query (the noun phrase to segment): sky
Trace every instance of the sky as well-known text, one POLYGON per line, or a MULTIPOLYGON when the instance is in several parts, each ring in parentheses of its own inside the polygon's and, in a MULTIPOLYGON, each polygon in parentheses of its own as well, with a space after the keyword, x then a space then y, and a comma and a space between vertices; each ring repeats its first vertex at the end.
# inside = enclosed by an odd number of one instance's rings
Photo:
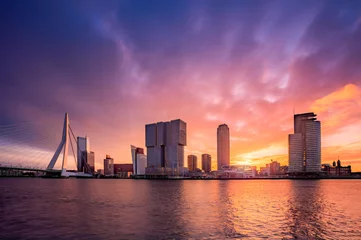
MULTIPOLYGON (((272 159, 284 164, 288 164, 288 134, 293 133, 293 113, 314 111, 322 124, 322 163, 331 163, 339 157, 344 165, 352 165, 353 172, 361 170, 361 1, 274 1, 240 0, 213 1, 159 0, 155 1, 75 0, 52 1, 42 0, 5 0, 0 2, 0 141, 8 152, 20 148, 23 155, 29 149, 46 152, 51 156, 60 140, 65 111, 69 113, 70 124, 76 135, 89 137, 91 150, 95 152, 96 168, 102 168, 102 162, 106 154, 112 155, 116 163, 131 163, 130 144, 145 148, 145 124, 182 118, 187 124, 187 143, 185 155, 211 153, 214 170, 216 166, 216 134, 218 125, 225 123, 229 126, 231 138, 231 163, 263 166, 272 159), (35 122, 31 131, 32 141, 18 141, 17 131, 1 136, 1 130, 12 126, 25 129, 30 122, 35 122), (41 135, 46 141, 36 141, 41 135)), ((45 165, 51 160, 45 158, 40 163, 45 165)))

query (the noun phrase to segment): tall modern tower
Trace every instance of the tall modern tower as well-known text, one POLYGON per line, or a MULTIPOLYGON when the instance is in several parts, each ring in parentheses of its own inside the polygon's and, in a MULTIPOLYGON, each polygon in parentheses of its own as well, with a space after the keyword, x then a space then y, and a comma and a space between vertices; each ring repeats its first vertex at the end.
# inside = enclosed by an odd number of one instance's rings
POLYGON ((294 115, 294 134, 289 134, 289 173, 305 173, 303 172, 312 173, 319 172, 321 168, 321 125, 320 121, 317 121, 316 114, 310 112, 308 113, 298 114, 294 115))
POLYGON ((147 167, 158 168, 184 168, 184 146, 186 146, 186 123, 179 119, 166 122, 160 122, 146 125, 145 128, 146 136, 147 158, 147 167))
POLYGON ((87 137, 77 137, 77 168, 79 172, 83 172, 85 164, 87 164, 87 158, 89 151, 90 153, 89 138, 87 137))
POLYGON ((222 166, 229 166, 230 164, 230 138, 229 129, 227 125, 225 124, 221 124, 217 129, 217 169, 221 171, 222 166))

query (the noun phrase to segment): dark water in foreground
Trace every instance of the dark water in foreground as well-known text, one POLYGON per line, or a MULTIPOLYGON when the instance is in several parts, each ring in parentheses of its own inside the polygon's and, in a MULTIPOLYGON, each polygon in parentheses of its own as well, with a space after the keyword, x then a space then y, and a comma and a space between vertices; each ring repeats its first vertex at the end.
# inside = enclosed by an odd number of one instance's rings
POLYGON ((150 239, 219 239, 234 238, 257 239, 261 238, 278 239, 361 239, 361 180, 257 180, 235 181, 172 181, 73 179, 0 179, 0 239, 150 239))

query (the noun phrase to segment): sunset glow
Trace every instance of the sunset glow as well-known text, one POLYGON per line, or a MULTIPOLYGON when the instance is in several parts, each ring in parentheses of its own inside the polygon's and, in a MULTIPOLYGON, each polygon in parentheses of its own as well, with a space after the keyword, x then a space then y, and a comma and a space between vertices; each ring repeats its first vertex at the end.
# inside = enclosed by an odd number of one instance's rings
POLYGON ((9 4, 1 8, 0 15, 4 23, 0 49, 4 66, 0 71, 0 84, 1 108, 0 125, 29 121, 35 121, 59 133, 45 150, 54 152, 60 137, 64 112, 69 112, 71 125, 77 135, 90 137, 91 150, 95 152, 96 168, 101 168, 105 155, 110 154, 116 163, 131 163, 130 144, 145 148, 145 124, 176 119, 181 119, 187 123, 187 143, 185 154, 196 154, 199 160, 202 153, 209 153, 212 157, 212 168, 216 169, 217 157, 216 133, 218 125, 226 123, 230 130, 232 164, 263 166, 272 159, 288 165, 288 134, 293 133, 293 113, 314 111, 322 124, 322 163, 331 163, 339 157, 345 166, 351 164, 353 171, 361 171, 361 30, 360 9, 340 1, 310 1, 228 1, 220 7, 210 1, 162 1, 150 2, 123 1, 116 3, 112 1, 46 1, 41 4, 9 4), (5 14, 16 10, 16 16, 5 14))

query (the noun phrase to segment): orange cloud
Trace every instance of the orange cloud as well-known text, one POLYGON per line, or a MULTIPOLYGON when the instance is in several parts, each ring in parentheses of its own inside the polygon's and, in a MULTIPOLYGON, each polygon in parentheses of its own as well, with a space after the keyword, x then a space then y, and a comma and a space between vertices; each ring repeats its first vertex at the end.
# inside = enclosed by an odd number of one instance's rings
POLYGON ((361 88, 353 84, 348 84, 340 89, 321 98, 314 101, 310 107, 310 110, 318 114, 319 118, 322 118, 323 122, 322 127, 326 130, 331 130, 354 123, 360 119, 361 113, 360 109, 361 103, 361 88))

